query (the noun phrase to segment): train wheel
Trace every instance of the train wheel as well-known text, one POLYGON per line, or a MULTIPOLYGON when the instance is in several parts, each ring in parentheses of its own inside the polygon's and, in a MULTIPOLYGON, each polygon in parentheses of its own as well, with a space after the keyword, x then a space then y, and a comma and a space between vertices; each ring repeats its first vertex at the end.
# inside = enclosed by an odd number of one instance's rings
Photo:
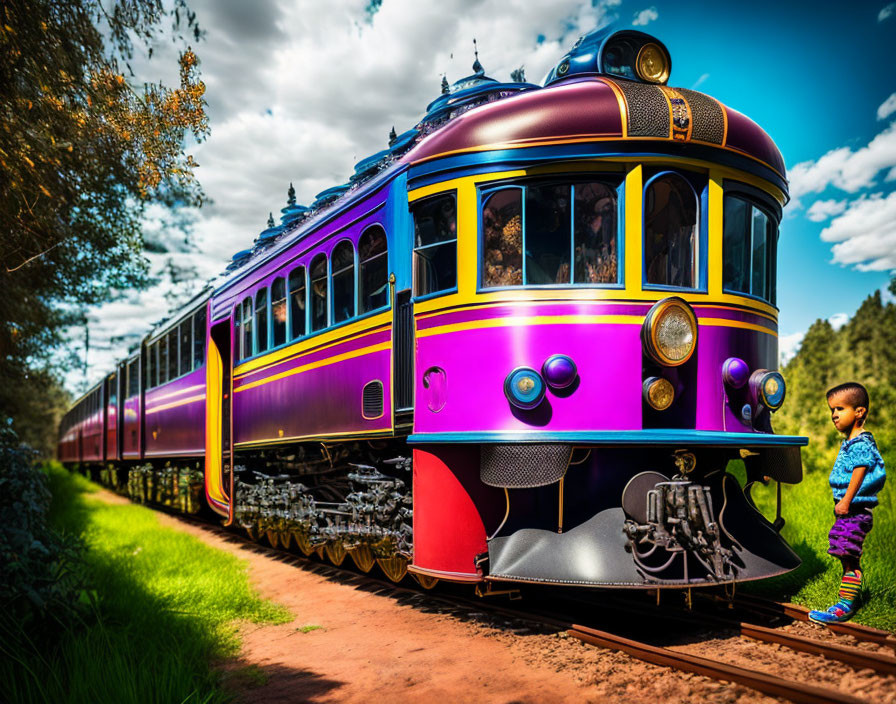
POLYGON ((404 578, 407 573, 407 559, 400 556, 394 556, 385 558, 377 558, 376 561, 386 576, 393 582, 398 583, 404 578))
POLYGON ((259 537, 256 528, 253 526, 249 526, 245 528, 248 536, 253 542, 257 542, 259 537))
POLYGON ((291 534, 296 546, 305 556, 309 556, 313 552, 313 548, 308 540, 306 535, 293 530, 291 534))
POLYGON ((291 540, 291 536, 290 532, 286 531, 280 531, 279 534, 279 539, 281 546, 285 549, 289 549, 291 540))
POLYGON ((266 530, 266 536, 271 546, 275 548, 279 547, 279 533, 275 531, 271 530, 266 530))
POLYGON ((356 566, 362 571, 366 573, 370 571, 375 563, 375 559, 369 546, 365 544, 362 544, 349 551, 349 555, 356 566))
POLYGON ((438 584, 439 580, 438 578, 432 576, 420 574, 413 572, 410 574, 423 588, 429 590, 434 588, 438 584))
POLYGON ((345 558, 347 553, 342 543, 338 541, 326 544, 325 549, 327 556, 332 563, 337 566, 341 565, 345 558))

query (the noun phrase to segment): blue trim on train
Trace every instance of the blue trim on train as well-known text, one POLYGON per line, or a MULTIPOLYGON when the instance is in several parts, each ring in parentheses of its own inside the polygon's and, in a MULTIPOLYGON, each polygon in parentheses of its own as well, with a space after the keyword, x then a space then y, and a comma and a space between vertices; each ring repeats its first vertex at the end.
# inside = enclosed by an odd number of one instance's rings
POLYGON ((675 429, 614 430, 613 431, 507 432, 495 431, 475 432, 417 433, 407 436, 408 444, 470 444, 493 443, 563 443, 617 445, 690 445, 744 447, 767 446, 804 446, 808 444, 808 437, 754 433, 744 433, 675 429))
MULTIPOLYGON (((452 178, 493 171, 523 168, 538 163, 579 158, 616 157, 636 159, 646 157, 658 157, 674 159, 695 159, 739 169, 770 182, 787 195, 788 191, 787 182, 771 168, 756 160, 719 147, 703 144, 668 142, 651 142, 652 151, 644 151, 644 142, 633 140, 628 143, 619 138, 611 138, 603 141, 534 147, 471 152, 435 159, 414 165, 410 167, 408 188, 412 190, 452 178)), ((595 164, 597 171, 601 165, 595 164)))

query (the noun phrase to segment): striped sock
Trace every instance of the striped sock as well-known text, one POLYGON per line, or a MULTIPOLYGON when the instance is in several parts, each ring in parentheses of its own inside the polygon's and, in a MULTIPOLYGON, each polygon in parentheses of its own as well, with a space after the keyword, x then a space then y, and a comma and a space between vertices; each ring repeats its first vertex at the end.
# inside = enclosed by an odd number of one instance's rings
POLYGON ((843 576, 838 596, 840 602, 851 607, 858 598, 862 585, 862 572, 857 570, 845 573, 843 576))

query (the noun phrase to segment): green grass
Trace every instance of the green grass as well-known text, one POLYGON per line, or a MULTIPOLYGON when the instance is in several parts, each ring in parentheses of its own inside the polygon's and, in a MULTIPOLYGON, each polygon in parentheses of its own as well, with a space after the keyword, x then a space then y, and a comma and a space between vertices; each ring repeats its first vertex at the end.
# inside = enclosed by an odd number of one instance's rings
MULTIPOLYGON (((832 500, 827 471, 807 465, 802 483, 795 485, 782 485, 782 512, 787 522, 783 530, 783 536, 804 561, 798 569, 786 575, 749 585, 744 589, 776 599, 787 599, 810 608, 824 609, 836 601, 842 570, 840 561, 827 553, 829 531, 834 520, 832 500)), ((862 560, 866 584, 863 596, 863 604, 854 621, 863 624, 892 631, 896 629, 896 489, 892 477, 879 496, 880 504, 874 511, 874 526, 865 543, 862 560)), ((774 481, 767 486, 755 485, 752 494, 758 507, 770 520, 774 518, 776 501, 774 481)), ((743 481, 743 466, 731 470, 743 481)))
POLYGON ((108 505, 90 496, 95 487, 79 475, 70 474, 56 464, 48 467, 53 495, 50 518, 55 528, 81 535, 86 543, 86 572, 95 591, 83 622, 60 631, 49 645, 36 643, 15 650, 15 659, 0 662, 0 700, 12 702, 96 702, 135 703, 223 702, 230 700, 215 662, 239 652, 237 632, 240 621, 284 623, 292 617, 282 608, 259 598, 249 586, 245 563, 190 536, 160 525, 154 512, 136 505, 108 505))

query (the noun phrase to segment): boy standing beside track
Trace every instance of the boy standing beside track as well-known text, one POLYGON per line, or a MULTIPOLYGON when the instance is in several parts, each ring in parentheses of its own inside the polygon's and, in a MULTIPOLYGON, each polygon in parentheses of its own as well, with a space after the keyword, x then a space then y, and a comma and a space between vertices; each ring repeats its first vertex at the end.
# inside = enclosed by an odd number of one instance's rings
POLYGON ((827 393, 827 400, 835 428, 846 436, 842 443, 829 478, 835 504, 835 522, 829 534, 829 553, 839 558, 843 566, 843 574, 837 602, 825 611, 812 610, 809 615, 810 620, 824 624, 846 621, 856 613, 863 577, 860 565, 863 543, 873 524, 872 510, 878 503, 877 495, 883 486, 886 478, 883 460, 871 433, 863 429, 870 406, 868 393, 864 386, 854 381, 831 388, 827 393))

